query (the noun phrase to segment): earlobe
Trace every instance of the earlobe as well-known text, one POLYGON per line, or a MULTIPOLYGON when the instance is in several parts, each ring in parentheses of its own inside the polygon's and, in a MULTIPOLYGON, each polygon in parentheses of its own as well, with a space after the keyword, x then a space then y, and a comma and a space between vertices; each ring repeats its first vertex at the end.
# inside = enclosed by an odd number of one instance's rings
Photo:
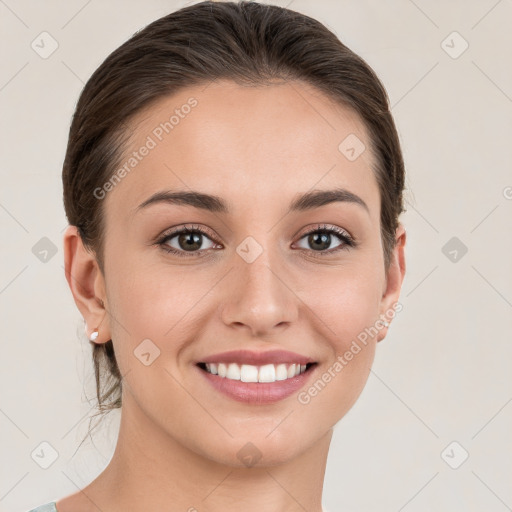
POLYGON ((66 228, 63 239, 65 266, 65 276, 76 304, 85 321, 85 331, 89 340, 98 343, 104 343, 111 339, 104 301, 105 293, 105 285, 103 276, 99 268, 95 255, 84 246, 77 227, 71 225, 66 228), (93 335, 94 331, 98 333, 93 335))
POLYGON ((386 279, 386 286, 381 301, 381 310, 380 314, 382 319, 386 320, 389 324, 381 329, 377 341, 381 341, 386 337, 388 327, 396 313, 396 305, 398 302, 406 269, 405 255, 406 233, 405 227, 399 222, 396 232, 396 244, 392 256, 386 279))

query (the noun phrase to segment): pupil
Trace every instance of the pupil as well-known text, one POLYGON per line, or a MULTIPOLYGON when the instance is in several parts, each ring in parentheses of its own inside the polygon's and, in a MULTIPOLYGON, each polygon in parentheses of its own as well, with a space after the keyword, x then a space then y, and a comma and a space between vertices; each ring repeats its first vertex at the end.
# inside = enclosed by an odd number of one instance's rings
POLYGON ((310 236, 310 242, 313 247, 316 245, 318 248, 323 249, 327 249, 330 243, 330 234, 326 233, 316 233, 311 235, 310 236))
POLYGON ((188 251, 200 248, 201 244, 201 235, 196 233, 182 233, 179 238, 180 247, 188 251))

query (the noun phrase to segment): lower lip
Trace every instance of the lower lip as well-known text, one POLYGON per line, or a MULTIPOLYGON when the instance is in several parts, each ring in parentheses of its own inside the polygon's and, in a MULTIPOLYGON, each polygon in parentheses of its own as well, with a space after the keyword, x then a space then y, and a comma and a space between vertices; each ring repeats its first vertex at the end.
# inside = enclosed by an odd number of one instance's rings
POLYGON ((304 373, 302 373, 295 377, 280 381, 276 381, 271 383, 251 383, 234 380, 212 374, 196 366, 198 370, 214 388, 229 397, 240 402, 255 404, 268 404, 277 402, 286 398, 295 393, 303 387, 309 379, 311 375, 315 370, 317 365, 315 364, 304 373))

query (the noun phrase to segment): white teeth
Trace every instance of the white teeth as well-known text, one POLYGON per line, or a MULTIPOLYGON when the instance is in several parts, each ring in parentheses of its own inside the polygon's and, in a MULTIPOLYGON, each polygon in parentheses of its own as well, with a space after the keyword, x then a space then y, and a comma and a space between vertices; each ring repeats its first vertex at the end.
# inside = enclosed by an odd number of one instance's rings
POLYGON ((240 380, 241 377, 240 368, 236 363, 230 363, 227 369, 226 378, 228 378, 234 380, 240 380))
POLYGON ((269 364, 267 365, 261 366, 259 370, 258 379, 259 382, 275 382, 276 378, 276 370, 274 365, 273 364, 269 364))
POLYGON ((240 366, 235 363, 206 363, 206 369, 209 373, 233 380, 238 380, 244 382, 264 382, 268 383, 285 380, 296 376, 305 372, 307 366, 295 363, 287 364, 269 364, 261 366, 257 366, 244 364, 240 366))
POLYGON ((241 368, 241 381, 246 382, 258 382, 258 368, 257 366, 247 365, 242 365, 241 368))
POLYGON ((219 363, 218 366, 218 375, 221 377, 226 377, 227 372, 227 368, 225 364, 219 363))
POLYGON ((283 380, 287 379, 287 368, 285 364, 280 364, 276 366, 275 372, 275 376, 276 380, 283 380))

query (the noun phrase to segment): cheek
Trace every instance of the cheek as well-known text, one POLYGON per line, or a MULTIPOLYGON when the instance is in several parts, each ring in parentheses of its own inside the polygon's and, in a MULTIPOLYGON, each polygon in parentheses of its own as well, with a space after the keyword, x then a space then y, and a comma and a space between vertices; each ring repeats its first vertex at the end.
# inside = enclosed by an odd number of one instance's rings
POLYGON ((115 312, 118 317, 114 319, 114 323, 118 320, 127 330, 113 326, 121 336, 125 336, 128 331, 133 338, 153 338, 158 341, 166 336, 173 328, 200 297, 200 291, 191 281, 186 279, 184 273, 177 272, 162 268, 157 272, 148 267, 140 266, 132 266, 125 274, 130 277, 123 278, 119 276, 113 279, 109 286, 111 300, 115 306, 115 312))
POLYGON ((323 418, 323 423, 334 424, 342 418, 356 402, 365 386, 374 360, 376 344, 376 330, 372 330, 378 310, 375 305, 374 294, 370 288, 353 287, 344 282, 346 286, 338 290, 334 294, 321 300, 316 298, 314 307, 315 313, 321 320, 323 340, 329 355, 322 363, 314 379, 297 395, 297 401, 303 409, 317 417, 323 418))
POLYGON ((365 386, 374 357, 378 330, 374 327, 379 315, 379 307, 382 276, 371 270, 371 266, 358 267, 354 266, 331 272, 329 276, 318 272, 313 283, 300 294, 310 311, 309 317, 321 331, 321 336, 329 354, 311 387, 305 390, 298 398, 299 404, 313 404, 317 411, 330 410, 333 422, 343 416, 355 402, 365 386))
POLYGON ((116 353, 129 364, 134 350, 145 340, 149 339, 156 345, 163 357, 158 360, 158 366, 166 359, 166 364, 174 365, 178 356, 189 341, 193 339, 204 315, 208 315, 208 307, 211 302, 208 298, 208 291, 213 289, 219 278, 218 274, 212 275, 211 271, 200 272, 189 266, 184 267, 148 264, 136 259, 132 261, 126 259, 118 262, 117 266, 111 270, 110 279, 107 285, 111 307, 111 329, 119 348, 116 353))
POLYGON ((382 287, 381 276, 369 266, 349 265, 338 269, 329 269, 329 272, 317 272, 313 280, 309 279, 309 284, 304 283, 301 287, 302 291, 299 295, 310 311, 309 318, 317 318, 317 324, 322 326, 322 334, 338 354, 344 352, 358 335, 374 324, 379 317, 379 307, 382 287))

